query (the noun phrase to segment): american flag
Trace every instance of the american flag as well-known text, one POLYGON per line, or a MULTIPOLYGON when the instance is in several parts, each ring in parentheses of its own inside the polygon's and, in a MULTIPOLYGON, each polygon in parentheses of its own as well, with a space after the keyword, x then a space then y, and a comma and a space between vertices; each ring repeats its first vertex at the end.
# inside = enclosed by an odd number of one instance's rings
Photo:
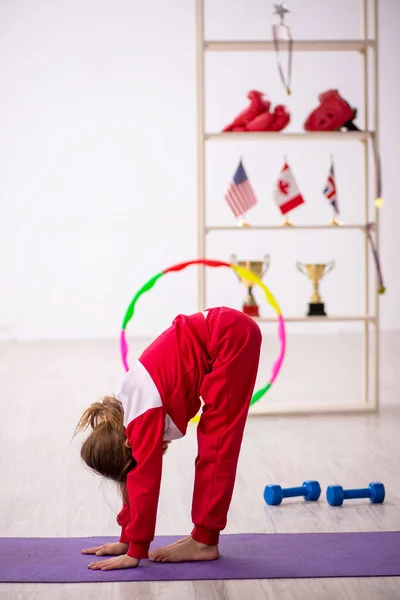
POLYGON ((336 187, 334 169, 333 161, 332 161, 328 177, 325 186, 323 193, 331 204, 336 214, 339 214, 339 209, 338 204, 336 187))
POLYGON ((225 193, 225 198, 235 217, 241 216, 257 203, 257 200, 242 163, 242 161, 240 161, 234 176, 225 193))

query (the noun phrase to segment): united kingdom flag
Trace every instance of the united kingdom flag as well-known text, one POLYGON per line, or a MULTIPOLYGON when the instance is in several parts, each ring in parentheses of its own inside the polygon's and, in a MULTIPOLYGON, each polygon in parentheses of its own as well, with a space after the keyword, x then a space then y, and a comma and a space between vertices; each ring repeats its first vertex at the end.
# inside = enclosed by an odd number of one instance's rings
POLYGON ((326 183, 324 188, 323 193, 331 204, 336 214, 339 214, 339 209, 337 195, 336 185, 335 181, 334 166, 332 159, 330 169, 326 183))

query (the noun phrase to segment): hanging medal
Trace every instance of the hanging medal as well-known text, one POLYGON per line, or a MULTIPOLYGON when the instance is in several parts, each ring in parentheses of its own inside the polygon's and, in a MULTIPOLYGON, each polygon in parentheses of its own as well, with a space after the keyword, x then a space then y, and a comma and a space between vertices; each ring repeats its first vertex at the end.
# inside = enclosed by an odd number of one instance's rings
POLYGON ((272 24, 272 34, 276 59, 280 77, 288 95, 291 95, 292 58, 293 46, 293 40, 289 26, 285 24, 285 15, 290 12, 285 3, 283 2, 279 4, 274 4, 274 14, 278 15, 280 19, 279 24, 272 24), (286 74, 284 73, 279 48, 279 42, 282 41, 280 37, 280 31, 282 28, 286 30, 288 45, 288 54, 286 74))

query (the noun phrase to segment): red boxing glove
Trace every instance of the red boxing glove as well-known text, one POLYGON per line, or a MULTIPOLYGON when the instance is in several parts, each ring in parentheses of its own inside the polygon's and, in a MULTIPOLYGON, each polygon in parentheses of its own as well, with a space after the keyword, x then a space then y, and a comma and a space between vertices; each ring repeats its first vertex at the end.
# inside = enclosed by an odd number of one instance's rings
POLYGON ((275 118, 268 130, 269 131, 281 131, 287 126, 290 121, 290 114, 287 109, 284 105, 276 105, 274 112, 274 116, 275 118))
POLYGON ((264 112, 246 125, 246 131, 268 131, 271 127, 276 118, 275 114, 268 112, 264 112))
POLYGON ((277 105, 275 108, 274 113, 265 112, 257 117, 246 126, 246 131, 280 131, 286 127, 290 120, 290 114, 287 110, 285 106, 281 105, 277 105))
POLYGON ((244 127, 251 121, 264 112, 269 110, 270 105, 269 101, 263 99, 264 94, 256 90, 251 90, 247 96, 250 101, 250 105, 245 109, 228 125, 223 129, 224 132, 233 130, 238 127, 244 127))
POLYGON ((339 130, 344 126, 349 129, 356 130, 358 129, 352 122, 356 115, 356 111, 342 98, 337 90, 329 90, 319 95, 320 105, 308 116, 304 124, 305 131, 332 131, 339 130))

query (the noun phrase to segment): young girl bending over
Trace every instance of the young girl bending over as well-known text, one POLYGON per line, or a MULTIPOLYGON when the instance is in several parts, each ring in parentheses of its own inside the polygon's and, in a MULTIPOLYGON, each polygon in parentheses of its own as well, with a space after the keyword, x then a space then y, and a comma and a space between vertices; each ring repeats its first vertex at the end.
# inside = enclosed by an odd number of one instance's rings
POLYGON ((219 534, 226 527, 228 511, 233 492, 240 449, 251 398, 257 375, 261 343, 261 331, 251 318, 236 310, 221 307, 187 316, 181 315, 147 348, 125 376, 116 397, 107 397, 87 409, 77 426, 76 433, 90 426, 93 430, 82 446, 81 455, 84 462, 97 473, 121 484, 124 501, 117 519, 122 531, 118 543, 83 550, 83 554, 117 555, 113 558, 89 563, 89 568, 106 570, 136 567, 142 558, 160 562, 174 562, 218 559, 219 534), (188 422, 200 411, 200 396, 204 403, 201 418, 197 428, 198 454, 195 463, 195 476, 192 506, 193 530, 189 536, 172 545, 149 552, 149 547, 154 538, 162 469, 163 454, 168 442, 185 436, 188 422))

